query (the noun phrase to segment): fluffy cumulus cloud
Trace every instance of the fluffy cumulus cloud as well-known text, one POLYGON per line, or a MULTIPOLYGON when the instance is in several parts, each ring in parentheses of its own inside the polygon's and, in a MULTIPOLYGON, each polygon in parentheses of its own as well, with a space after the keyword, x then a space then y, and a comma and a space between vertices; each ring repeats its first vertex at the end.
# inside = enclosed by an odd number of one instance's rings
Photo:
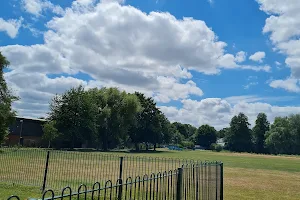
POLYGON ((264 59, 266 55, 265 52, 264 52, 258 51, 260 52, 257 52, 250 56, 249 59, 253 61, 259 62, 263 62, 263 58, 264 59))
POLYGON ((0 32, 2 32, 2 31, 7 33, 7 35, 11 38, 15 38, 17 35, 20 27, 21 27, 23 19, 21 18, 17 20, 15 19, 4 20, 3 18, 0 18, 0 32))
POLYGON ((269 15, 264 26, 263 31, 266 34, 268 34, 277 51, 287 56, 285 63, 291 70, 291 77, 289 77, 285 80, 275 80, 269 84, 273 87, 282 88, 292 92, 299 92, 300 90, 299 86, 300 72, 300 42, 299 38, 300 34, 300 1, 294 0, 283 1, 273 0, 257 0, 260 5, 260 9, 269 15))
POLYGON ((29 13, 36 16, 40 16, 42 13, 43 12, 49 10, 54 13, 60 15, 64 13, 64 10, 59 6, 54 4, 47 0, 21 0, 21 4, 24 10, 29 13))
POLYGON ((246 52, 242 51, 239 51, 235 56, 231 54, 225 54, 218 59, 219 63, 219 66, 226 69, 241 69, 246 70, 261 71, 270 72, 271 68, 269 65, 257 65, 259 66, 253 65, 246 65, 238 64, 245 61, 246 59, 246 52))
POLYGON ((72 87, 75 87, 81 85, 86 86, 88 82, 70 77, 65 77, 63 76, 55 78, 50 78, 46 75, 42 73, 37 72, 25 73, 19 72, 14 70, 5 74, 5 78, 15 94, 21 97, 21 101, 14 102, 14 107, 18 112, 19 115, 30 117, 39 117, 44 116, 48 111, 49 107, 49 103, 55 94, 59 94, 72 87))
POLYGON ((242 51, 241 51, 237 53, 235 57, 235 61, 241 63, 239 62, 244 62, 246 59, 246 54, 247 56, 246 52, 242 51))
POLYGON ((284 80, 275 80, 270 83, 270 86, 274 88, 279 88, 284 89, 291 92, 300 92, 300 80, 298 79, 292 78, 288 78, 284 80))
POLYGON ((61 15, 53 18, 46 24, 47 30, 44 34, 44 43, 27 46, 19 45, 12 45, 0 47, 0 51, 11 61, 11 72, 6 74, 7 80, 15 92, 21 97, 21 101, 16 103, 16 107, 21 114, 26 115, 31 112, 35 116, 46 113, 46 105, 54 94, 62 92, 70 87, 82 84, 86 87, 116 87, 128 91, 140 91, 155 98, 156 101, 166 103, 172 100, 181 100, 188 99, 191 95, 202 96, 203 92, 192 79, 191 70, 206 74, 217 74, 222 68, 244 69, 258 71, 269 71, 269 66, 245 66, 237 64, 245 60, 246 52, 240 52, 235 55, 229 54, 224 54, 226 43, 218 40, 216 34, 203 21, 190 18, 177 19, 169 13, 157 12, 144 13, 135 7, 122 5, 123 1, 117 0, 110 1, 80 0, 73 1, 72 5, 64 10, 47 0, 21 0, 24 10, 36 16, 42 15, 44 11, 48 10, 61 15), (78 73, 85 74, 90 77, 90 81, 85 81, 71 77, 78 73), (38 108, 37 103, 42 103, 41 108, 34 111, 26 110, 26 105, 38 108), (32 98, 42 99, 36 103, 32 98))
POLYGON ((209 124, 213 126, 217 129, 221 129, 229 126, 229 122, 233 116, 241 112, 245 113, 247 115, 252 126, 255 124, 256 118, 259 112, 264 112, 268 115, 268 119, 272 122, 276 116, 285 116, 296 112, 300 112, 300 107, 285 107, 273 106, 266 103, 256 102, 256 100, 260 100, 260 98, 248 97, 248 100, 242 101, 243 97, 232 97, 227 100, 218 98, 210 98, 204 99, 200 101, 187 100, 183 100, 180 102, 184 105, 181 108, 162 106, 159 108, 168 116, 171 121, 179 121, 183 123, 191 123, 196 126, 199 126, 205 124, 209 124), (240 100, 235 103, 229 100, 238 99, 240 100), (252 102, 248 102, 249 98, 250 98, 252 102))

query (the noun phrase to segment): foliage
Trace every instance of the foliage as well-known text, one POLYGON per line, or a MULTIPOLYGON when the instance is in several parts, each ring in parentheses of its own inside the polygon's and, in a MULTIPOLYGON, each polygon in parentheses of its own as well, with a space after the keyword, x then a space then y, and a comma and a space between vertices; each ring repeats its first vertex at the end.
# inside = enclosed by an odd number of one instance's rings
POLYGON ((136 113, 136 123, 132 127, 129 132, 129 136, 132 142, 135 144, 136 150, 139 150, 139 143, 145 142, 148 150, 148 143, 154 144, 154 149, 156 148, 156 144, 159 144, 164 142, 168 142, 171 138, 169 130, 170 130, 170 124, 168 120, 161 111, 157 108, 156 104, 151 97, 146 98, 144 94, 137 92, 135 94, 139 101, 142 109, 136 113))
POLYGON ((183 124, 178 122, 174 122, 173 124, 179 132, 182 135, 186 138, 190 138, 197 132, 197 128, 189 124, 183 124))
POLYGON ((141 143, 145 143, 148 149, 150 143, 153 145, 155 150, 157 144, 167 143, 171 142, 173 130, 170 123, 161 111, 157 108, 156 104, 152 98, 146 97, 142 94, 137 92, 133 94, 122 92, 115 88, 105 88, 99 89, 95 88, 86 90, 81 86, 71 89, 60 95, 56 95, 53 99, 50 106, 50 120, 56 120, 55 126, 61 134, 56 142, 58 146, 75 147, 85 144, 106 150, 115 148, 119 146, 134 144, 138 151, 141 143))
POLYGON ((210 147, 210 149, 214 151, 219 152, 223 150, 223 148, 220 144, 212 143, 210 147))
POLYGON ((182 143, 181 143, 184 148, 193 149, 194 149, 194 145, 195 146, 193 142, 189 141, 182 141, 182 143))
POLYGON ((255 125, 252 130, 253 143, 254 151, 257 153, 265 153, 264 143, 265 139, 265 135, 268 130, 270 125, 267 119, 267 117, 265 113, 259 113, 255 122, 255 125))
POLYGON ((0 144, 3 142, 8 134, 8 126, 14 122, 16 113, 13 111, 11 106, 12 102, 18 99, 17 97, 13 96, 7 85, 7 84, 4 78, 4 69, 10 64, 9 61, 0 53, 0 144))
POLYGON ((228 128, 224 128, 218 131, 217 132, 217 138, 224 138, 226 134, 226 132, 230 129, 228 128))
POLYGON ((288 117, 276 117, 273 124, 271 126, 270 130, 267 132, 266 137, 265 144, 270 153, 277 154, 300 154, 300 120, 300 116, 299 114, 297 115, 292 115, 288 117))
POLYGON ((217 132, 214 127, 210 126, 206 124, 207 125, 203 125, 198 128, 196 138, 196 143, 207 149, 209 149, 209 148, 211 144, 216 142, 217 138, 217 132))
POLYGON ((56 139, 58 136, 59 138, 59 133, 56 127, 56 121, 52 120, 54 121, 49 121, 43 125, 43 139, 47 141, 48 141, 48 149, 50 146, 52 141, 56 139))
POLYGON ((95 118, 97 111, 92 103, 91 98, 84 90, 82 86, 78 86, 80 87, 70 89, 61 95, 56 95, 53 99, 50 105, 50 120, 56 120, 56 127, 61 134, 61 136, 59 139, 59 146, 64 146, 63 143, 69 147, 73 148, 85 140, 90 140, 95 138, 96 127, 95 124, 95 118))
POLYGON ((249 125, 248 119, 246 115, 242 113, 239 113, 238 116, 234 116, 231 121, 229 130, 226 133, 225 138, 226 148, 229 150, 239 152, 250 152, 252 148, 251 134, 251 130, 249 128, 250 123, 249 125))

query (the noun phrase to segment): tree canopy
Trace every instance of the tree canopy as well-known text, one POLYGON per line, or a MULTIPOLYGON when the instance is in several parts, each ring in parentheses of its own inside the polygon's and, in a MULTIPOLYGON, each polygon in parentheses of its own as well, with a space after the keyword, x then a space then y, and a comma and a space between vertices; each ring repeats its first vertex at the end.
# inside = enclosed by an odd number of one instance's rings
POLYGON ((2 143, 8 134, 8 128, 10 124, 14 121, 16 113, 12 110, 12 102, 18 99, 14 96, 9 89, 6 82, 4 78, 4 69, 8 67, 9 65, 9 61, 0 53, 0 144, 2 143))
POLYGON ((60 95, 56 95, 51 102, 50 107, 49 120, 55 120, 57 130, 61 133, 55 145, 62 146, 69 146, 72 148, 77 147, 83 144, 96 147, 100 149, 107 150, 132 144, 139 150, 139 143, 152 144, 156 148, 156 144, 168 143, 171 139, 171 132, 170 123, 161 111, 157 107, 153 99, 137 92, 133 94, 119 91, 117 88, 95 88, 86 90, 81 86, 71 89, 60 95))
POLYGON ((265 153, 265 149, 264 144, 266 132, 270 129, 269 128, 270 125, 267 119, 267 117, 265 113, 259 113, 255 122, 255 125, 252 130, 253 139, 253 143, 254 151, 257 153, 265 153))
POLYGON ((239 152, 250 152, 252 148, 251 134, 251 130, 249 128, 250 125, 248 121, 248 117, 244 114, 243 113, 239 113, 238 115, 233 117, 230 123, 230 127, 225 136, 226 148, 229 150, 239 152))
POLYGON ((217 132, 214 127, 210 126, 206 124, 207 125, 203 125, 198 128, 196 138, 196 143, 207 149, 211 146, 212 143, 216 143, 217 137, 217 132))

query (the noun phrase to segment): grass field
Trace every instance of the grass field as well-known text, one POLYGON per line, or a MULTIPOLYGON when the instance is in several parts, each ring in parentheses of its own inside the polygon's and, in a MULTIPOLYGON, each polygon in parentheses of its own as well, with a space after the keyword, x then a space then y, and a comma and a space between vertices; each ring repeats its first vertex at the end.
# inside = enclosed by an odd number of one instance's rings
MULTIPOLYGON (((240 153, 201 151, 184 151, 180 152, 174 151, 162 151, 158 153, 134 153, 133 155, 139 156, 156 157, 165 157, 172 158, 216 161, 223 161, 224 165, 224 199, 227 200, 269 199, 280 200, 284 199, 293 200, 300 199, 300 157, 294 156, 279 156, 259 155, 240 153)), ((32 187, 0 183, 0 199, 5 199, 4 197, 14 194, 19 195, 23 199, 30 197, 40 197, 39 187, 32 187)), ((0 177, 4 177, 5 173, 9 173, 7 167, 9 162, 2 154, 0 157, 0 177), (6 163, 6 165, 2 164, 1 163, 6 163)), ((44 157, 40 158, 36 155, 37 163, 30 163, 30 165, 33 169, 33 176, 36 171, 34 168, 38 169, 40 164, 41 166, 44 162, 44 157)), ((80 160, 76 160, 74 164, 80 165, 80 163, 88 157, 86 156, 80 160)), ((112 155, 129 155, 129 153, 109 153, 112 155)), ((16 165, 22 167, 23 160, 20 158, 16 165)), ((102 153, 85 153, 87 155, 100 154, 102 153)), ((83 174, 88 176, 87 170, 83 170, 83 174)), ((59 166, 65 167, 65 163, 59 163, 59 166)), ((59 175, 56 180, 59 181, 59 175)))

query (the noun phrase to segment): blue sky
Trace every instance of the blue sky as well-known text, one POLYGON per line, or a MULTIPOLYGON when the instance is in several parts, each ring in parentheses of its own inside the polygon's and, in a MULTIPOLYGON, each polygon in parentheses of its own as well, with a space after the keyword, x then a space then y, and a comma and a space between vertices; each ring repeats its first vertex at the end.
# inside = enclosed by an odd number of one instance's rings
POLYGON ((239 112, 246 112, 252 125, 258 112, 266 112, 271 122, 277 116, 283 116, 300 112, 300 50, 299 31, 300 25, 297 10, 300 4, 291 0, 288 6, 275 0, 191 0, 187 1, 173 0, 128 0, 124 1, 108 0, 20 0, 0 2, 0 51, 10 60, 11 65, 5 74, 8 84, 22 99, 13 105, 19 115, 34 117, 44 116, 48 110, 48 103, 55 93, 61 93, 67 89, 82 84, 87 88, 96 87, 116 87, 131 92, 138 90, 152 96, 171 121, 179 121, 196 125, 208 123, 218 128, 227 127, 231 117, 239 112))

